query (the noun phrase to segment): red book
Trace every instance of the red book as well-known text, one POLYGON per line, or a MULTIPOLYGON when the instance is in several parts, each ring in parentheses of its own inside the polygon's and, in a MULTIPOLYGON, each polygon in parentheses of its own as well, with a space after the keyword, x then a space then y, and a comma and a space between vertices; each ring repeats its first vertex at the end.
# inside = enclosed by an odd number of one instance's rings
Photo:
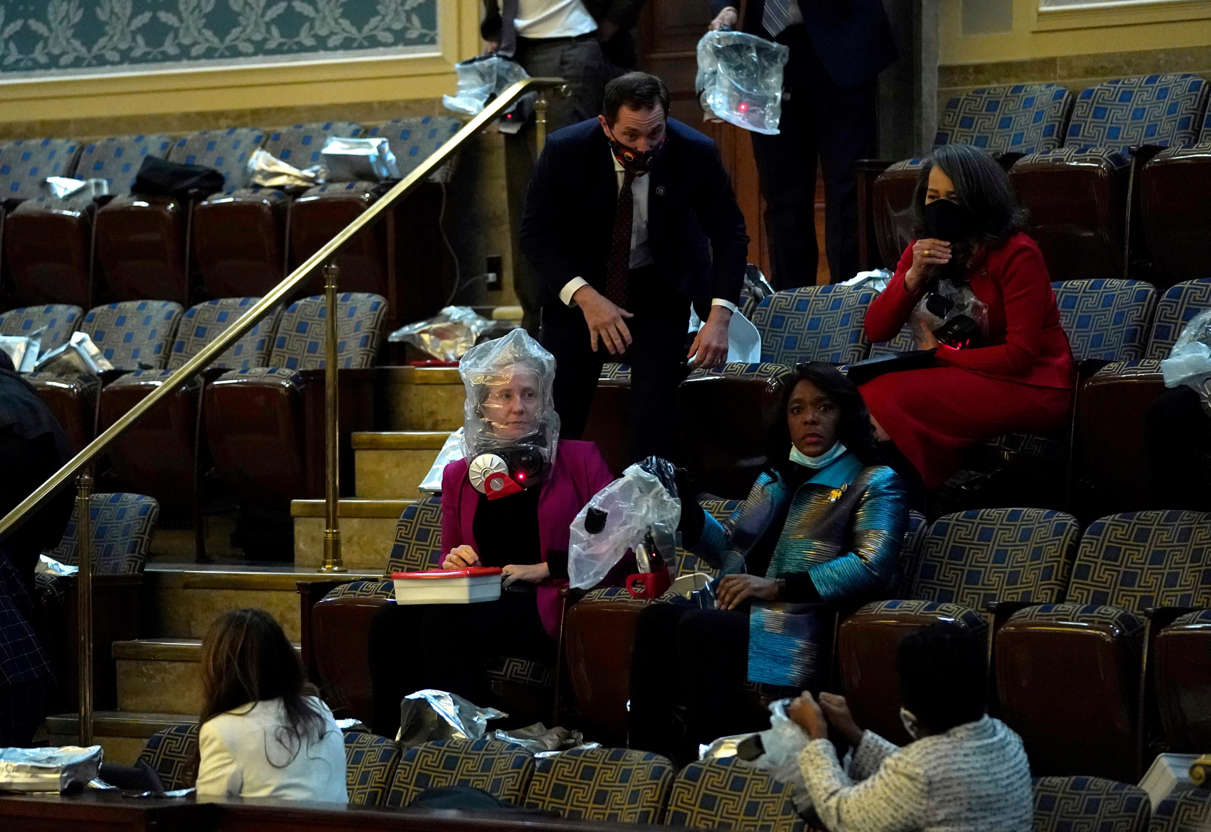
POLYGON ((395 587, 396 604, 436 604, 475 603, 499 600, 502 578, 501 568, 476 566, 455 570, 438 570, 414 572, 398 572, 391 574, 395 587))

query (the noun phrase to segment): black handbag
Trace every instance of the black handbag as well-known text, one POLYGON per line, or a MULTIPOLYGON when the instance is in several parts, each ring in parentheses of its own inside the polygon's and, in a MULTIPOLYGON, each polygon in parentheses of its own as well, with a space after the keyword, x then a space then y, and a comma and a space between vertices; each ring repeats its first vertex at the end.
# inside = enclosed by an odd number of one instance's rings
POLYGON ((225 182, 225 176, 217 170, 206 166, 175 163, 149 154, 143 161, 132 186, 132 192, 138 195, 175 197, 193 199, 205 196, 222 190, 225 182))

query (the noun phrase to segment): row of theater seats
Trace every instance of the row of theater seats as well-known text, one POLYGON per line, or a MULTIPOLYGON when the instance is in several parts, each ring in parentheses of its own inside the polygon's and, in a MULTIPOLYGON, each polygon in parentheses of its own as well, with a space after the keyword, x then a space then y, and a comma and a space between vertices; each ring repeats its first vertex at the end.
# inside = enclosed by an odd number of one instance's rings
MULTIPOLYGON (((1164 387, 1158 363, 1168 355, 1186 323, 1202 310, 1211 309, 1211 279, 1184 281, 1160 293, 1148 282, 1117 279, 1058 281, 1053 286, 1062 324, 1080 368, 1073 425, 1048 436, 1013 434, 998 437, 972 453, 972 466, 1060 466, 1073 453, 1084 496, 1094 513, 1149 506, 1145 416, 1149 404, 1164 387)), ((679 389, 682 411, 681 456, 697 476, 702 489, 727 496, 743 497, 764 459, 765 438, 776 413, 787 368, 801 361, 824 361, 842 365, 914 348, 907 326, 890 343, 870 344, 863 333, 864 311, 876 294, 870 290, 831 285, 780 291, 762 300, 750 314, 762 338, 761 365, 729 364, 719 370, 693 371, 679 389)), ((602 447, 613 469, 618 470, 626 463, 630 425, 616 416, 628 410, 630 370, 626 365, 606 364, 586 434, 602 447)), ((1061 505, 1066 493, 1064 470, 1051 480, 1054 489, 1035 487, 1010 504, 1061 505)))
MULTIPOLYGON (((1073 516, 1044 508, 976 509, 942 517, 929 526, 915 514, 901 552, 898 584, 885 599, 843 613, 838 633, 837 678, 861 724, 899 741, 907 741, 898 717, 894 656, 900 638, 936 619, 947 618, 988 635, 994 650, 998 714, 1023 736, 1036 774, 1093 774, 1135 780, 1143 751, 1161 743, 1174 750, 1197 750, 1211 744, 1211 706, 1201 694, 1211 682, 1211 514, 1148 510, 1099 518, 1083 529, 1073 516)), ((615 587, 594 590, 568 606, 560 638, 566 651, 546 663, 508 656, 489 671, 494 690, 518 712, 544 716, 534 703, 548 701, 564 661, 576 696, 577 709, 594 736, 624 741, 632 643, 636 616, 646 602, 615 587)), ((428 496, 403 511, 382 578, 311 587, 303 602, 304 658, 329 702, 342 713, 367 719, 372 712, 367 645, 371 618, 393 595, 390 573, 436 568, 440 561, 441 500, 428 496)), ((689 552, 677 550, 674 577, 713 570, 689 552)), ((703 506, 724 523, 740 505, 740 500, 708 498, 703 506)))
MULTIPOLYGON (((233 495, 256 503, 285 505, 289 500, 323 493, 323 429, 322 370, 325 364, 325 303, 322 295, 302 298, 262 318, 202 374, 178 388, 110 445, 109 459, 118 480, 173 506, 195 506, 202 475, 212 466, 233 495)), ((101 377, 63 377, 37 372, 26 377, 52 409, 77 449, 114 422, 244 314, 257 297, 210 300, 184 310, 176 302, 156 300, 128 301, 99 306, 83 314, 78 307, 59 305, 19 308, 0 315, 0 334, 25 334, 45 327, 42 343, 44 351, 64 342, 74 330, 86 332, 114 368, 101 377)), ((342 392, 341 425, 348 431, 373 428, 374 408, 373 366, 384 336, 388 305, 382 296, 365 293, 345 293, 338 296, 338 354, 342 392)))
MULTIPOLYGON (((967 143, 988 149, 1008 171, 1019 198, 1031 215, 1030 233, 1040 245, 1054 280, 1147 273, 1160 286, 1203 275, 1211 250, 1204 222, 1211 208, 1207 185, 1211 182, 1211 110, 1206 109, 1208 82, 1193 74, 1160 74, 1116 79, 1088 87, 1075 95, 1059 84, 1023 84, 987 87, 949 98, 942 109, 934 144, 967 143)), ((871 160, 863 164, 862 197, 870 210, 863 212, 867 263, 893 267, 913 235, 911 195, 923 159, 915 158, 890 164, 871 160)))
MULTIPOLYGON (((390 739, 353 728, 345 732, 346 782, 351 805, 391 809, 406 807, 425 790, 455 786, 478 789, 511 806, 552 813, 569 820, 671 826, 692 829, 742 829, 766 832, 802 832, 806 825, 795 813, 787 788, 764 771, 730 759, 691 763, 678 771, 665 757, 619 748, 575 749, 553 757, 536 758, 515 746, 491 740, 449 740, 402 747, 390 739)), ((1116 832, 1175 831, 1197 827, 1178 825, 1211 813, 1209 792, 1189 791, 1173 795, 1152 813, 1147 794, 1133 785, 1092 777, 1043 777, 1034 783, 1034 829, 1038 832, 1099 828, 1116 832)), ((139 758, 156 770, 167 789, 191 786, 190 771, 197 745, 197 725, 182 725, 160 731, 148 741, 139 758)))
MULTIPOLYGON (((200 131, 183 136, 153 135, 116 136, 86 143, 68 139, 16 140, 0 145, 0 186, 6 290, 17 302, 70 304, 86 308, 97 302, 155 297, 186 304, 201 298, 263 294, 380 197, 387 185, 368 181, 332 181, 309 188, 294 198, 283 190, 252 185, 247 162, 258 147, 300 169, 320 163, 322 147, 330 137, 385 137, 405 175, 448 140, 462 124, 451 116, 400 118, 372 128, 350 122, 303 124, 275 130, 247 127, 200 131), (225 178, 223 189, 188 199, 132 193, 140 163, 149 155, 217 169, 225 178), (48 194, 44 182, 49 175, 107 180, 110 196, 57 198, 48 194)), ((377 293, 388 297, 396 314, 418 318, 438 309, 449 289, 447 279, 404 279, 417 272, 439 278, 448 269, 437 223, 442 196, 437 184, 420 188, 382 222, 354 238, 338 256, 341 289, 377 293), (407 236, 407 263, 396 257, 397 237, 407 236)), ((436 178, 448 181, 454 168, 448 164, 436 178)), ((321 289, 319 274, 303 291, 321 289)))

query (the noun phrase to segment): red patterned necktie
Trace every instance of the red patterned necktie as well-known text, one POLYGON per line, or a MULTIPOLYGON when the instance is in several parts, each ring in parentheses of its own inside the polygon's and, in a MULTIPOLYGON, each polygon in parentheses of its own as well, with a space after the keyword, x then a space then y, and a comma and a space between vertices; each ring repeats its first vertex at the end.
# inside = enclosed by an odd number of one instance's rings
POLYGON ((605 294, 610 301, 619 306, 626 306, 626 283, 630 265, 633 213, 633 201, 632 184, 637 173, 627 169, 618 196, 605 294))

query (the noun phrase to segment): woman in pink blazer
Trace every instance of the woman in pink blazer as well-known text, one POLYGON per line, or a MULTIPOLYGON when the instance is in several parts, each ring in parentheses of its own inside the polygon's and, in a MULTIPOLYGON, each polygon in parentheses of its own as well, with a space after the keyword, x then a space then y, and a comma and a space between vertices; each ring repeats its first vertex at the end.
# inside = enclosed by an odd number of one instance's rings
POLYGON ((442 569, 452 570, 475 566, 500 567, 503 576, 500 600, 486 603, 385 607, 374 617, 370 644, 376 733, 391 735, 397 730, 400 698, 419 689, 434 688, 458 694, 481 706, 493 703, 486 670, 500 656, 532 658, 548 664, 553 660, 560 615, 560 589, 567 584, 567 555, 570 525, 583 506, 613 478, 598 448, 591 441, 558 441, 558 418, 550 402, 555 359, 521 330, 472 348, 459 364, 466 390, 464 437, 466 456, 445 466, 442 482, 442 569))

